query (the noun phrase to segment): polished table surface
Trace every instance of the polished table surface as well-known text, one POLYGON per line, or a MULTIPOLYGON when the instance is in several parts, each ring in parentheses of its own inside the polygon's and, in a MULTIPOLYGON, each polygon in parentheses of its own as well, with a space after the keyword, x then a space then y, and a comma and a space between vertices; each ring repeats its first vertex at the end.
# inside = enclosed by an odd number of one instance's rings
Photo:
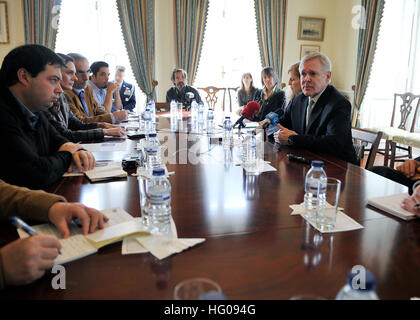
MULTIPOLYGON (((170 142, 166 156, 177 156, 167 164, 168 171, 176 171, 170 178, 172 189, 172 214, 180 238, 206 238, 206 242, 160 261, 150 254, 121 255, 121 243, 112 244, 99 250, 97 254, 66 264, 66 290, 55 290, 51 288, 52 273, 32 284, 17 288, 8 288, 0 293, 0 297, 28 299, 173 299, 173 291, 176 284, 188 278, 201 277, 209 278, 219 283, 229 299, 286 299, 303 294, 333 299, 346 280, 348 272, 353 266, 361 265, 373 272, 377 279, 377 293, 381 299, 406 299, 420 295, 420 224, 418 220, 406 222, 367 205, 367 198, 405 192, 405 187, 331 156, 264 143, 264 157, 278 171, 263 173, 257 176, 247 175, 241 167, 235 165, 233 160, 238 154, 236 148, 229 154, 219 145, 217 137, 182 132, 189 128, 185 118, 180 132, 171 132, 168 117, 160 117, 159 122, 159 139, 170 142), (299 216, 291 216, 289 205, 303 202, 305 174, 311 166, 288 161, 287 152, 311 159, 324 160, 327 176, 341 179, 342 186, 339 206, 344 208, 344 212, 365 227, 361 230, 329 234, 320 234, 299 216)), ((84 177, 64 178, 47 190, 64 196, 70 201, 76 201, 100 209, 121 207, 134 216, 140 216, 138 183, 136 177, 128 175, 127 179, 92 184, 84 177)), ((95 153, 97 160, 121 159, 125 154, 132 153, 137 141, 113 141, 126 144, 127 152, 95 153)), ((1 224, 2 239, 0 246, 17 238, 16 231, 6 224, 1 224)))

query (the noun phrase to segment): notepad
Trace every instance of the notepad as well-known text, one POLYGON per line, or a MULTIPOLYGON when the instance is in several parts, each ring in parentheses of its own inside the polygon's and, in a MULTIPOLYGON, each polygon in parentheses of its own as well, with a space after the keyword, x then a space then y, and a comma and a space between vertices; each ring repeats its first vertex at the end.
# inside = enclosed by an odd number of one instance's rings
POLYGON ((100 181, 116 179, 123 178, 127 177, 127 172, 123 171, 120 163, 116 163, 113 165, 111 165, 103 167, 96 167, 92 170, 86 171, 84 173, 87 178, 92 182, 96 182, 100 181))
MULTIPOLYGON (((134 218, 127 212, 120 208, 115 208, 102 211, 109 219, 104 228, 86 236, 82 236, 82 230, 74 223, 69 224, 70 234, 70 238, 62 239, 61 235, 55 226, 51 224, 43 224, 32 227, 38 234, 51 235, 57 237, 62 245, 61 254, 55 260, 54 264, 64 264, 87 256, 97 252, 99 248, 121 240, 125 237, 133 235, 149 234, 148 230, 144 227, 139 218, 134 218)), ((18 228, 19 238, 25 238, 29 235, 18 228)))
POLYGON ((389 196, 379 197, 368 199, 368 204, 380 209, 388 213, 407 221, 414 219, 418 216, 400 207, 400 205, 404 199, 408 197, 407 193, 403 193, 389 196))
POLYGON ((126 151, 128 145, 126 141, 121 141, 123 142, 117 141, 113 141, 115 142, 96 143, 82 144, 80 145, 85 149, 90 152, 105 152, 122 151, 126 151))

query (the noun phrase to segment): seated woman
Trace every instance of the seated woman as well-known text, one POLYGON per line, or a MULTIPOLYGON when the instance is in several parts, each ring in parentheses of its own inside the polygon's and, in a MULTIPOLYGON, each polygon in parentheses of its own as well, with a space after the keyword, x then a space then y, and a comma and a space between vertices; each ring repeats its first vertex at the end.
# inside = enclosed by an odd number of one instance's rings
MULTIPOLYGON (((289 67, 288 72, 288 79, 289 77, 288 85, 285 90, 285 96, 286 100, 284 106, 285 110, 289 104, 293 99, 297 95, 302 92, 300 81, 300 75, 299 68, 300 62, 297 62, 289 67)), ((270 126, 267 130, 267 134, 269 142, 274 142, 278 135, 273 133, 278 132, 278 126, 270 126)))
POLYGON ((254 117, 254 121, 260 121, 264 120, 267 114, 271 112, 279 112, 284 107, 285 101, 285 94, 278 85, 278 77, 273 68, 269 67, 265 67, 261 73, 262 83, 264 87, 256 92, 254 100, 260 104, 261 108, 259 113, 254 117))
POLYGON ((289 102, 293 100, 294 97, 298 94, 302 92, 300 81, 300 75, 299 68, 300 62, 297 62, 289 67, 288 72, 288 79, 289 77, 288 85, 285 91, 286 91, 285 96, 286 94, 286 102, 285 106, 286 108, 289 103, 289 102))
POLYGON ((245 73, 242 75, 241 82, 241 87, 238 92, 237 96, 237 100, 240 108, 235 112, 239 115, 240 113, 243 109, 249 102, 254 100, 255 92, 256 94, 257 89, 253 84, 253 79, 251 73, 245 73))

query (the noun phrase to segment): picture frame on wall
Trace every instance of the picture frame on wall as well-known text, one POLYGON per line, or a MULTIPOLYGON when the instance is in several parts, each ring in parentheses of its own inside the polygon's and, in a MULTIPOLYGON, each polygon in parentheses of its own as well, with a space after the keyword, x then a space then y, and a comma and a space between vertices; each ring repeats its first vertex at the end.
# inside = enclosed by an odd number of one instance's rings
POLYGON ((318 45, 301 45, 300 50, 300 58, 301 60, 304 56, 313 52, 320 52, 320 46, 318 45))
POLYGON ((9 42, 9 36, 7 10, 7 2, 5 1, 0 1, 0 44, 8 44, 9 42))
POLYGON ((303 17, 299 17, 298 28, 298 40, 324 41, 325 22, 326 18, 303 17))

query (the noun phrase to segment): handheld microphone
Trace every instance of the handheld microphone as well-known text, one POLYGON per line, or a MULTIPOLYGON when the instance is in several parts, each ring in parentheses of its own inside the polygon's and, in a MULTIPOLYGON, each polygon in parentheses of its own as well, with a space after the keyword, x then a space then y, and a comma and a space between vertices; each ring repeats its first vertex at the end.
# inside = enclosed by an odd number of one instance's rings
POLYGON ((279 109, 275 112, 271 112, 267 114, 265 120, 262 121, 259 125, 259 126, 254 129, 255 134, 258 130, 267 128, 270 124, 277 125, 279 122, 279 115, 277 112, 282 113, 282 111, 283 110, 279 109))
POLYGON ((242 111, 241 113, 241 117, 237 120, 233 126, 234 129, 239 123, 239 128, 243 128, 246 126, 243 122, 244 119, 251 120, 253 120, 256 114, 260 111, 260 107, 259 103, 255 101, 250 101, 245 107, 242 111))

